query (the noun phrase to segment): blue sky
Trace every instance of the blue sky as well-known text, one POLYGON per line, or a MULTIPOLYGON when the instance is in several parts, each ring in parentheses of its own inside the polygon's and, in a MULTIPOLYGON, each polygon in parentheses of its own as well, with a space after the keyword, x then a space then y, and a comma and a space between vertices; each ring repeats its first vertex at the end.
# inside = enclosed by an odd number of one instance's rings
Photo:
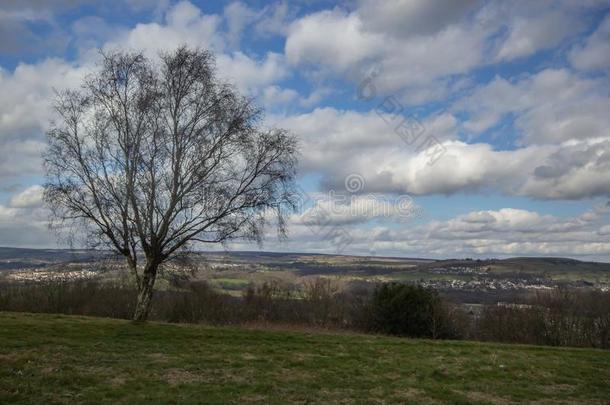
MULTIPOLYGON (((271 230, 263 248, 268 250, 434 257, 475 257, 541 255, 610 261, 610 1, 551 0, 498 2, 469 0, 441 1, 407 0, 371 1, 220 2, 127 0, 111 2, 69 0, 52 2, 29 0, 0 2, 0 246, 56 247, 56 235, 46 227, 48 214, 41 202, 42 173, 40 154, 44 149, 44 132, 53 116, 50 105, 54 89, 73 88, 96 66, 100 49, 139 50, 153 60, 159 52, 184 44, 216 52, 218 74, 266 108, 266 125, 285 127, 298 137, 302 148, 298 183, 315 202, 289 218, 289 241, 277 242, 271 230), (340 230, 342 237, 313 228, 306 218, 317 212, 325 213, 325 229, 340 230), (408 199, 413 210, 397 209, 408 199), (410 125, 400 134, 396 128, 402 123, 410 125), (358 182, 356 189, 349 187, 350 180, 358 182)), ((230 249, 257 249, 247 243, 232 243, 230 249)))

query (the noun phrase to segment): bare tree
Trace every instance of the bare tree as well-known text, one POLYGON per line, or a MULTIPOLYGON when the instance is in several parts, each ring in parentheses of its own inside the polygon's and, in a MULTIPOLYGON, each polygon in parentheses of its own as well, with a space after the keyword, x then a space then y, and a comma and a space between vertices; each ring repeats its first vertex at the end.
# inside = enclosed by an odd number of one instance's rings
POLYGON ((44 160, 47 177, 45 200, 61 223, 83 226, 90 241, 100 241, 124 257, 138 287, 137 305, 133 320, 144 321, 148 316, 156 278, 160 265, 194 242, 219 243, 235 238, 246 238, 260 242, 266 219, 275 214, 280 235, 285 233, 283 209, 293 204, 296 157, 296 140, 283 129, 262 130, 262 111, 250 100, 239 95, 234 88, 216 79, 213 54, 183 47, 171 53, 161 54, 158 62, 152 62, 139 53, 105 53, 99 69, 85 80, 80 91, 60 91, 56 98, 57 121, 51 123, 44 160))

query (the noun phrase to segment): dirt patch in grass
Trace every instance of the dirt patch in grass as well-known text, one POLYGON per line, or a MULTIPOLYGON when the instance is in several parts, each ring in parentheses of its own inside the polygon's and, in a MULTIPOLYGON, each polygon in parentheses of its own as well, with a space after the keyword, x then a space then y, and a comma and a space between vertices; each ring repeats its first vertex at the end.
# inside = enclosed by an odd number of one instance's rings
POLYGON ((492 404, 497 405, 505 405, 509 404, 514 403, 504 398, 494 396, 486 393, 480 392, 467 392, 466 395, 469 400, 479 402, 492 404))
POLYGON ((245 352, 240 356, 245 360, 251 361, 259 359, 259 356, 256 356, 250 353, 245 352))
POLYGON ((156 363, 165 364, 170 362, 172 358, 168 355, 164 353, 160 353, 156 352, 158 353, 151 353, 146 356, 152 360, 152 361, 156 363))
POLYGON ((417 401, 417 403, 427 403, 431 404, 436 403, 440 403, 431 399, 427 396, 426 392, 420 389, 409 387, 409 388, 398 390, 393 391, 393 397, 399 400, 408 402, 417 401))
POLYGON ((163 379, 169 384, 173 386, 185 384, 190 384, 201 383, 206 380, 200 375, 192 372, 179 369, 170 369, 164 374, 163 379))
POLYGON ((239 403, 264 403, 267 399, 266 395, 262 395, 258 394, 260 395, 255 395, 241 396, 239 399, 239 403))
POLYGON ((576 388, 572 385, 568 384, 554 384, 552 385, 546 385, 541 387, 541 392, 545 393, 546 394, 566 394, 571 392, 576 388))
POLYGON ((55 366, 47 366, 49 367, 45 367, 40 370, 43 375, 52 375, 57 373, 60 372, 60 368, 55 366))
POLYGON ((123 376, 115 376, 109 380, 110 385, 113 387, 117 388, 125 385, 128 379, 123 376))

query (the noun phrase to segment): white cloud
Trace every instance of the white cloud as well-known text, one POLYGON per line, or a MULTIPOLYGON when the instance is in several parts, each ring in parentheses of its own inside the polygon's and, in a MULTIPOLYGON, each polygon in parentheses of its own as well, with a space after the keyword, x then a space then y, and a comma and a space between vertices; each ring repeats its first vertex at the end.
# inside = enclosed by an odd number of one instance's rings
POLYGON ((161 13, 168 8, 170 1, 168 0, 126 0, 129 6, 136 10, 143 10, 152 9, 156 15, 161 13))
POLYGON ((574 143, 561 148, 557 148, 554 152, 538 160, 538 165, 533 172, 528 173, 527 179, 521 190, 522 194, 528 195, 539 198, 572 199, 579 199, 589 197, 610 195, 610 140, 593 143, 574 143))
POLYGON ((441 0, 388 0, 381 2, 373 0, 361 0, 358 12, 365 22, 365 26, 371 30, 381 32, 389 32, 396 36, 405 38, 414 35, 428 35, 443 29, 448 25, 457 22, 480 1, 476 0, 456 0, 448 2, 441 0))
POLYGON ((421 209, 409 195, 394 196, 378 194, 355 194, 345 191, 338 191, 332 190, 327 193, 312 193, 308 195, 309 205, 291 218, 291 225, 296 226, 322 227, 365 224, 372 220, 376 220, 380 223, 405 223, 411 221, 420 213, 421 209))
POLYGON ((556 46, 565 38, 580 31, 584 26, 578 15, 565 9, 557 9, 541 4, 542 7, 528 6, 527 14, 515 17, 507 21, 508 29, 508 35, 501 45, 495 57, 499 60, 510 60, 531 55, 538 51, 556 46), (536 10, 531 12, 530 8, 536 10))
POLYGON ((23 63, 18 64, 12 72, 0 68, 0 181, 8 183, 17 182, 20 177, 38 175, 42 172, 40 155, 44 147, 44 132, 53 116, 52 105, 55 90, 78 87, 89 68, 86 64, 72 64, 58 58, 49 58, 33 64, 23 63))
POLYGON ((14 183, 19 177, 24 176, 38 175, 42 174, 41 159, 41 154, 45 147, 45 143, 41 141, 29 140, 23 141, 9 141, 0 143, 0 182, 7 184, 14 183))
POLYGON ((292 9, 287 1, 279 1, 266 6, 261 13, 262 16, 255 26, 255 30, 260 36, 265 37, 276 35, 285 35, 288 31, 290 21, 295 18, 296 10, 292 9))
POLYGON ((356 63, 360 62, 375 55, 383 45, 383 38, 379 35, 364 33, 361 18, 355 13, 347 14, 339 9, 331 11, 322 11, 302 18, 293 23, 286 41, 285 52, 289 61, 294 64, 321 64, 329 66, 339 72, 346 70, 356 63))
POLYGON ((602 236, 610 235, 610 225, 605 225, 600 228, 598 232, 599 235, 604 235, 602 236))
POLYGON ((606 16, 602 21, 596 31, 581 44, 575 46, 570 52, 568 56, 571 63, 575 68, 582 70, 602 70, 610 68, 610 58, 607 56, 610 55, 610 16, 606 16))
MULTIPOLYGON (((583 259, 610 260, 610 229, 606 217, 598 217, 594 222, 581 219, 591 210, 574 217, 562 217, 541 214, 534 211, 507 207, 494 210, 471 211, 445 220, 436 220, 420 225, 410 223, 406 226, 395 227, 390 223, 383 223, 373 226, 364 223, 361 217, 350 215, 351 206, 347 205, 344 209, 334 212, 327 206, 319 208, 326 214, 318 227, 308 225, 308 215, 294 215, 289 222, 290 240, 280 243, 272 242, 273 235, 269 234, 267 248, 286 251, 305 251, 335 253, 339 247, 344 254, 368 254, 372 251, 379 255, 393 255, 417 257, 492 257, 534 255, 572 257, 583 259), (340 235, 335 240, 331 235, 340 235)), ((247 249, 252 247, 245 244, 231 244, 234 249, 247 249)), ((314 215, 313 209, 309 214, 314 215)))
POLYGON ((271 52, 266 53, 263 58, 254 58, 240 51, 227 52, 227 46, 237 47, 241 35, 246 26, 257 17, 253 11, 243 4, 238 2, 232 3, 225 8, 225 15, 205 14, 197 7, 188 1, 182 1, 167 9, 162 22, 141 23, 104 45, 104 49, 114 49, 143 50, 148 57, 155 58, 161 50, 166 52, 183 45, 207 49, 215 51, 219 77, 234 83, 241 92, 257 95, 262 88, 281 80, 290 74, 283 55, 271 52), (228 33, 222 30, 223 20, 228 24, 228 33))
POLYGON ((152 22, 148 23, 140 23, 112 42, 105 44, 104 48, 115 48, 142 50, 150 57, 155 57, 159 51, 166 51, 184 44, 195 47, 201 47, 216 50, 224 49, 225 40, 218 34, 221 21, 221 17, 213 14, 209 15, 203 14, 201 10, 188 1, 182 1, 167 10, 163 23, 152 22))
MULTIPOLYGON (((78 87, 86 74, 94 68, 93 63, 98 56, 95 50, 83 48, 79 60, 71 62, 56 58, 48 58, 35 63, 21 63, 11 72, 0 67, 0 150, 0 177, 6 181, 15 181, 15 177, 40 173, 40 153, 43 148, 43 134, 53 116, 52 105, 55 90, 78 87)), ((163 23, 154 22, 136 25, 132 30, 118 30, 110 35, 113 39, 104 45, 105 49, 118 47, 130 50, 142 50, 154 56, 160 49, 169 50, 183 44, 205 48, 222 49, 224 41, 219 32, 220 16, 206 15, 191 3, 182 1, 165 12, 163 23)), ((223 79, 232 81, 243 92, 256 95, 264 88, 285 77, 289 74, 282 54, 269 53, 261 60, 254 59, 240 52, 225 54, 220 51, 217 56, 219 74, 223 79)), ((86 30, 85 23, 93 21, 97 27, 102 22, 98 19, 79 21, 74 27, 76 33, 86 30)), ((81 45, 92 44, 85 41, 81 45)))
POLYGON ((3 2, 0 8, 0 52, 7 54, 25 55, 29 54, 50 53, 65 50, 68 43, 68 37, 62 26, 54 22, 54 9, 62 9, 68 6, 70 2, 59 0, 50 5, 45 2, 33 2, 24 0, 20 2, 3 2), (45 28, 45 34, 41 34, 32 29, 32 25, 45 28))
POLYGON ((382 2, 361 0, 353 11, 338 8, 315 12, 295 20, 290 27, 286 41, 285 52, 289 62, 302 68, 342 75, 358 84, 364 79, 363 73, 375 65, 382 71, 375 83, 382 92, 407 92, 411 97, 411 102, 432 100, 452 92, 450 79, 468 74, 474 68, 533 55, 540 51, 553 48, 576 35, 585 27, 586 15, 591 9, 561 0, 538 2, 521 1, 500 3, 463 0, 449 2, 410 0, 393 0, 382 2))
POLYGON ((392 189, 419 195, 428 194, 449 194, 490 190, 507 195, 521 195, 543 199, 579 199, 600 196, 610 196, 610 142, 588 143, 579 143, 555 146, 532 146, 509 151, 496 151, 486 144, 471 144, 456 141, 445 143, 446 153, 431 166, 428 157, 423 151, 411 158, 405 157, 390 159, 368 172, 372 183, 379 179, 380 184, 385 184, 392 189))
POLYGON ((284 89, 274 85, 268 87, 263 90, 262 95, 262 100, 265 105, 270 106, 285 104, 293 101, 299 97, 299 93, 292 89, 284 89))
POLYGON ((484 211, 475 211, 444 222, 436 221, 426 227, 430 232, 435 233, 437 237, 445 237, 445 235, 455 237, 459 235, 471 238, 475 235, 478 239, 483 233, 496 232, 508 232, 515 231, 523 233, 528 233, 544 229, 544 224, 549 222, 552 218, 548 216, 544 217, 537 213, 520 209, 504 208, 497 211, 490 210, 484 211))
POLYGON ((324 11, 309 15, 293 23, 286 41, 285 52, 289 62, 296 64, 317 66, 322 69, 330 69, 333 73, 345 74, 349 78, 358 82, 364 79, 362 72, 366 70, 366 66, 374 64, 381 70, 374 83, 380 91, 396 91, 407 86, 422 85, 444 76, 464 73, 481 63, 483 59, 485 31, 479 26, 472 26, 468 24, 452 25, 430 35, 421 35, 404 38, 397 38, 387 33, 367 30, 362 16, 356 12, 349 13, 336 9, 332 11, 324 11))
POLYGON ((86 71, 84 67, 74 66, 59 59, 48 59, 36 64, 19 64, 12 73, 0 69, 0 118, 0 140, 10 138, 36 136, 45 129, 48 121, 52 115, 51 106, 54 89, 74 88, 79 85, 86 71))
POLYGON ((240 52, 236 52, 230 55, 224 54, 217 54, 217 61, 218 73, 223 79, 227 80, 236 85, 239 90, 243 92, 256 92, 258 88, 280 81, 288 75, 289 71, 284 61, 283 55, 270 52, 266 55, 265 59, 257 61, 240 52))
MULTIPOLYGON (((306 114, 270 117, 270 122, 293 131, 302 140, 301 174, 321 175, 323 188, 343 189, 345 176, 356 172, 366 179, 365 193, 406 193, 417 195, 491 192, 540 199, 583 199, 610 195, 610 96, 607 92, 610 17, 606 16, 590 36, 578 38, 585 21, 604 5, 599 1, 551 0, 541 2, 519 1, 514 2, 391 0, 384 2, 363 0, 339 7, 297 17, 297 8, 282 1, 257 10, 242 2, 230 2, 220 14, 207 14, 189 1, 158 3, 155 19, 128 27, 115 26, 99 17, 87 17, 55 32, 53 40, 60 49, 62 32, 72 35, 78 54, 76 62, 50 58, 20 64, 12 71, 0 69, 0 184, 16 184, 21 177, 41 174, 40 153, 43 147, 42 136, 51 115, 52 88, 76 87, 94 60, 93 47, 144 50, 150 57, 183 44, 215 51, 219 75, 272 109, 314 108, 332 92, 347 93, 328 77, 360 83, 364 72, 375 66, 381 71, 375 82, 380 97, 363 112, 318 107, 306 114), (442 159, 432 165, 417 144, 407 145, 394 131, 395 121, 387 114, 377 114, 375 108, 385 94, 393 94, 408 106, 419 106, 430 101, 457 102, 445 112, 430 113, 425 105, 424 136, 433 135, 446 147, 442 159), (535 74, 524 67, 520 75, 499 76, 476 88, 477 69, 531 56, 548 49, 558 58, 546 58, 535 74), (240 48, 242 39, 251 34, 248 40, 275 35, 286 36, 284 54, 266 51, 256 54, 240 48), (494 141, 472 143, 473 137, 493 128, 488 135, 510 137, 510 150, 498 150, 494 141), (297 86, 283 81, 293 77, 311 79, 311 89, 307 96, 296 91, 297 86), (572 67, 557 67, 566 55, 572 67)), ((445 221, 438 221, 402 232, 380 226, 373 231, 366 218, 353 219, 344 205, 334 218, 335 223, 353 228, 357 248, 365 252, 372 233, 377 236, 380 251, 440 254, 556 254, 608 254, 608 225, 602 224, 608 209, 599 207, 567 220, 512 208, 473 212, 445 221)), ((0 244, 8 244, 8 235, 21 228, 44 234, 36 216, 41 214, 39 185, 12 196, 0 209, 0 244)), ((25 43, 12 41, 18 33, 32 43, 37 38, 21 22, 32 21, 55 25, 56 8, 37 2, 0 11, 0 21, 12 23, 0 28, 0 49, 21 49, 25 43)), ((322 249, 329 247, 312 238, 303 226, 295 223, 296 241, 322 249)), ((156 7, 150 0, 128 0, 132 7, 145 11, 156 7)), ((369 208, 378 215, 380 207, 374 200, 369 208)), ((366 195, 357 196, 364 205, 371 203, 366 195)))
POLYGON ((56 247, 57 245, 55 234, 48 227, 49 212, 38 204, 34 195, 38 192, 30 190, 28 198, 25 194, 20 197, 16 197, 11 201, 16 200, 16 206, 7 206, 0 204, 0 246, 27 247, 56 247))
MULTIPOLYGON (((485 85, 479 87, 469 96, 457 102, 454 109, 467 112, 469 117, 464 124, 464 128, 475 133, 480 133, 494 126, 510 114, 514 115, 516 128, 521 132, 520 142, 524 144, 556 144, 564 141, 606 138, 610 137, 610 115, 606 113, 610 108, 610 97, 605 91, 604 79, 583 78, 565 69, 546 69, 534 74, 525 76, 515 81, 497 77, 485 85)), ((518 134, 508 134, 514 137, 518 134)))
POLYGON ((13 195, 9 201, 9 208, 37 208, 42 206, 43 187, 39 185, 34 185, 15 195, 13 195))
POLYGON ((610 254, 610 241, 597 238, 593 231, 601 224, 581 221, 576 218, 559 218, 548 215, 544 216, 532 211, 505 208, 495 211, 482 211, 474 212, 445 221, 435 221, 420 228, 432 242, 438 244, 437 251, 454 249, 473 252, 480 255, 487 254, 491 255, 502 254, 506 255, 525 254, 562 255, 597 254, 610 254), (477 222, 476 218, 486 217, 486 221, 477 222), (557 227, 563 228, 564 232, 557 232, 557 227))
POLYGON ((226 6, 223 13, 226 20, 228 29, 227 36, 229 44, 234 48, 238 48, 240 43, 241 37, 245 28, 258 18, 258 13, 253 10, 243 3, 238 1, 235 1, 226 6))
POLYGON ((475 211, 443 221, 435 221, 409 229, 399 230, 379 228, 375 230, 375 236, 366 239, 361 237, 354 242, 354 248, 365 241, 375 246, 375 250, 400 252, 404 254, 424 252, 431 256, 449 257, 480 256, 485 257, 527 255, 579 256, 610 257, 610 239, 598 237, 608 227, 599 222, 592 223, 581 221, 577 218, 561 218, 521 209, 504 208, 497 210, 475 211))
POLYGON ((73 41, 78 50, 80 60, 87 60, 87 53, 94 54, 93 49, 97 54, 97 49, 106 42, 125 36, 128 31, 126 27, 111 23, 98 16, 86 16, 75 21, 71 26, 71 30, 74 37, 73 41))
POLYGON ((379 85, 382 90, 391 91, 420 83, 429 83, 444 76, 464 74, 484 62, 485 42, 485 32, 481 27, 465 25, 452 25, 433 35, 427 36, 419 36, 403 40, 386 41, 385 46, 386 52, 384 58, 380 64, 382 71, 379 77, 379 85))
POLYGON ((301 160, 302 173, 323 173, 323 186, 328 189, 341 189, 344 180, 350 173, 357 173, 365 177, 367 184, 366 192, 393 193, 407 193, 417 195, 438 194, 473 193, 489 190, 507 195, 521 195, 543 199, 578 199, 599 196, 610 196, 610 141, 598 140, 585 140, 539 145, 535 144, 512 150, 495 150, 490 144, 482 143, 469 144, 456 139, 458 120, 448 112, 432 116, 422 121, 424 131, 417 141, 408 146, 393 129, 398 121, 387 115, 379 115, 375 112, 363 113, 324 108, 304 114, 282 117, 272 117, 273 123, 299 134, 305 153, 301 160), (429 151, 418 149, 428 135, 433 135, 445 147, 444 154, 432 164, 429 151))

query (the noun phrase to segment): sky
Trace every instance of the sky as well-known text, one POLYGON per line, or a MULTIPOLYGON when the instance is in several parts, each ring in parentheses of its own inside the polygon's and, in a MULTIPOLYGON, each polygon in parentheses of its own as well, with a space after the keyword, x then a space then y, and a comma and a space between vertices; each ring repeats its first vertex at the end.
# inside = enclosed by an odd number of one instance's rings
POLYGON ((234 250, 258 250, 440 258, 532 256, 559 256, 610 262, 610 1, 594 0, 487 1, 470 0, 302 1, 245 1, 241 2, 122 0, 101 3, 91 0, 0 0, 0 246, 51 248, 62 246, 55 232, 47 227, 49 214, 42 202, 43 171, 40 156, 45 147, 45 132, 54 116, 51 105, 55 89, 77 88, 86 74, 95 70, 102 50, 120 49, 143 52, 149 58, 182 45, 213 50, 219 76, 266 108, 265 126, 286 128, 298 138, 301 150, 298 181, 302 205, 288 220, 288 240, 279 240, 271 228, 262 247, 238 241, 220 248, 234 250))

